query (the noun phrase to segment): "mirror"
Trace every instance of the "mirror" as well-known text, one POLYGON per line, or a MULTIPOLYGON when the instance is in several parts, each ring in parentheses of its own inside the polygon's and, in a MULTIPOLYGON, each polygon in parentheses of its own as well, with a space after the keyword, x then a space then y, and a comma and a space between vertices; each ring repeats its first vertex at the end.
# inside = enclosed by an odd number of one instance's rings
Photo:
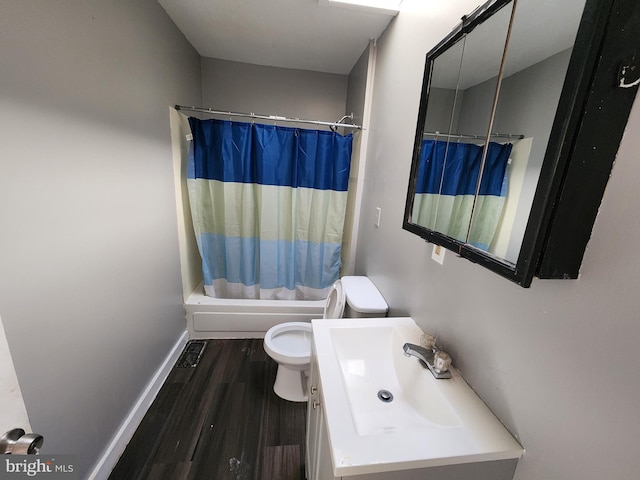
POLYGON ((460 241, 465 241, 468 236, 483 153, 483 146, 492 110, 492 93, 489 103, 484 104, 476 97, 474 87, 479 84, 495 91, 511 15, 511 4, 507 4, 472 31, 463 35, 449 48, 434 59, 429 89, 429 105, 427 109, 412 215, 417 224, 442 233, 460 241), (476 120, 466 131, 460 124, 465 122, 468 115, 476 120), (477 58, 483 58, 479 64, 477 58))
MULTIPOLYGON (((532 217, 536 195, 540 196, 541 184, 553 183, 553 170, 541 181, 542 166, 557 163, 559 145, 571 134, 563 124, 576 113, 569 108, 559 109, 563 92, 581 74, 590 50, 582 45, 574 56, 576 39, 594 35, 589 30, 590 20, 584 0, 561 2, 550 0, 491 0, 468 15, 454 31, 427 54, 425 72, 403 228, 486 266, 527 287, 533 275, 532 258, 539 253, 539 244, 530 247, 532 234, 527 235, 545 213, 538 212, 532 217), (579 26, 583 31, 582 37, 578 36, 579 26)), ((592 5, 599 4, 598 0, 589 0, 592 5)), ((540 201, 549 201, 548 195, 540 201)))
MULTIPOLYGON (((509 140, 513 144, 506 170, 504 203, 492 242, 487 250, 494 255, 514 265, 517 261, 551 131, 585 2, 581 0, 560 3, 548 1, 518 0, 511 31, 491 133, 493 138, 500 139, 500 134, 511 133, 509 140)), ((484 219, 481 215, 475 215, 471 230, 484 219)))

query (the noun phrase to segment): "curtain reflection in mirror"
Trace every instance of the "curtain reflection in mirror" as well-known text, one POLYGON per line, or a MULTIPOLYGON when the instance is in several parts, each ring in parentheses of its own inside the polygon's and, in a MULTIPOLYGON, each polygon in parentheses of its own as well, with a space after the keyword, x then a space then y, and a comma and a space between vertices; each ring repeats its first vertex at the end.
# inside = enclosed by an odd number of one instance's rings
POLYGON ((413 213, 414 222, 445 234, 460 241, 466 241, 469 233, 469 243, 486 251, 493 239, 503 211, 507 189, 506 170, 512 147, 511 143, 502 144, 494 142, 489 144, 476 207, 476 213, 483 221, 474 223, 477 227, 469 229, 484 146, 467 143, 456 143, 437 140, 424 139, 419 162, 413 213))

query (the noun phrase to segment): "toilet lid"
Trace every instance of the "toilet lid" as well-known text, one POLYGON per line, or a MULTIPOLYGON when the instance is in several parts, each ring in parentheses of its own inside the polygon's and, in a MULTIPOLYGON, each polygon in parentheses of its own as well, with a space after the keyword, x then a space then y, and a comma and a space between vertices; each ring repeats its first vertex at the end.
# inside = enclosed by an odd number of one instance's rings
POLYGON ((333 319, 342 318, 345 306, 345 294, 341 280, 337 280, 332 286, 326 301, 323 318, 328 319, 333 319))

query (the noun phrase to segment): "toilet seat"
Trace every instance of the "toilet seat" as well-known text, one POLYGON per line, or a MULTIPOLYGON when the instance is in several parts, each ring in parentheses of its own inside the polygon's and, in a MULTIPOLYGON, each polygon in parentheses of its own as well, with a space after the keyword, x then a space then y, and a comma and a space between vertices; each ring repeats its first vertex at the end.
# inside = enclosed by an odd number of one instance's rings
POLYGON ((302 365, 309 364, 310 360, 312 329, 311 324, 306 322, 289 322, 277 325, 269 329, 264 338, 264 346, 266 351, 273 359, 279 363, 285 363, 289 365, 302 365))
POLYGON ((328 319, 337 319, 342 318, 345 307, 345 292, 341 280, 337 280, 332 286, 327 297, 325 305, 323 318, 328 319))
POLYGON ((273 389, 278 396, 286 400, 299 402, 308 401, 306 379, 310 363, 312 330, 311 324, 306 322, 287 322, 270 328, 266 333, 264 339, 264 351, 279 364, 273 389))

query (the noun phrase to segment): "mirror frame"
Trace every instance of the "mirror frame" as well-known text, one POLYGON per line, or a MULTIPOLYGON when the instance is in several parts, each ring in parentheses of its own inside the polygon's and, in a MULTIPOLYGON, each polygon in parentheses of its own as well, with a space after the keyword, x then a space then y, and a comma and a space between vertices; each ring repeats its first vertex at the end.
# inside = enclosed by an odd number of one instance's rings
POLYGON ((434 244, 440 245, 526 288, 530 286, 535 274, 540 278, 577 278, 582 259, 637 89, 619 89, 607 75, 606 81, 597 81, 603 72, 620 71, 622 58, 634 59, 639 42, 639 29, 620 13, 621 9, 628 15, 638 14, 639 8, 634 5, 635 0, 587 0, 583 12, 558 104, 518 259, 514 264, 441 233, 410 222, 415 192, 417 171, 421 148, 434 60, 462 37, 512 0, 490 0, 472 12, 446 37, 427 53, 404 217, 403 228, 434 244), (596 105, 606 94, 614 108, 603 114, 596 105), (582 188, 581 183, 595 176, 594 191, 582 188), (571 161, 578 152, 588 152, 588 161, 571 161), (596 150, 593 136, 595 127, 603 139, 596 150), (590 165, 595 171, 580 167, 580 163, 590 165), (563 226, 572 214, 573 218, 569 227, 563 226), (614 42, 615 48, 606 47, 614 42))

